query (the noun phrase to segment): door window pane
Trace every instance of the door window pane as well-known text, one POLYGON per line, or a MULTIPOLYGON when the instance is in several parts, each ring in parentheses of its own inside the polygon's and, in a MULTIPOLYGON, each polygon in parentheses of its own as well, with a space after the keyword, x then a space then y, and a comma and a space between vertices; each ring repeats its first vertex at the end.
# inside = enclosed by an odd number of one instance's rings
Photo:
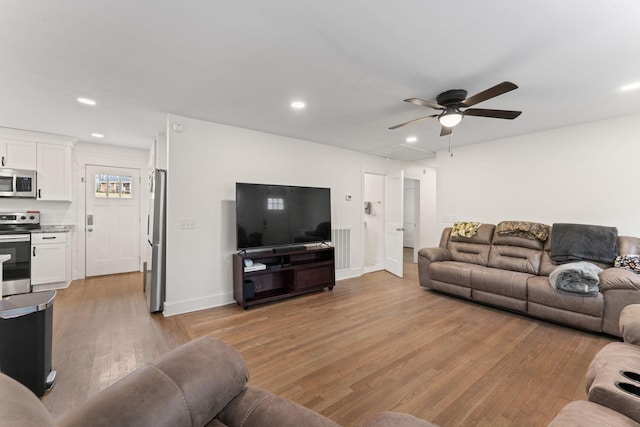
POLYGON ((107 197, 107 185, 108 187, 107 179, 107 175, 105 174, 96 174, 95 177, 95 196, 98 198, 102 198, 107 197))
POLYGON ((130 176, 121 176, 121 190, 120 197, 123 198, 131 198, 132 196, 132 177, 130 176))
POLYGON ((101 174, 95 174, 95 197, 99 198, 103 198, 107 197, 112 198, 132 198, 132 176, 125 176, 101 174))

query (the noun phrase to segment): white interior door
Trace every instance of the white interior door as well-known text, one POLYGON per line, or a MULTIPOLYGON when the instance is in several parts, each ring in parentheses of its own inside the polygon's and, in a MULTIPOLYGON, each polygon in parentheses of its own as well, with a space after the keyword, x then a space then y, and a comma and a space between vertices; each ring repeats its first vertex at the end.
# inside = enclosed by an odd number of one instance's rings
POLYGON ((93 276, 120 273, 134 271, 139 271, 140 259, 140 199, 141 191, 147 191, 140 185, 139 170, 134 169, 87 165, 86 170, 86 216, 85 220, 86 276, 93 276))
POLYGON ((404 207, 403 203, 404 191, 404 172, 400 171, 386 176, 385 231, 385 269, 398 277, 403 277, 403 227, 404 217, 403 213, 404 207))
POLYGON ((404 208, 403 225, 404 230, 403 245, 406 248, 414 248, 415 242, 416 215, 415 202, 415 180, 409 179, 404 179, 404 199, 403 204, 404 208))

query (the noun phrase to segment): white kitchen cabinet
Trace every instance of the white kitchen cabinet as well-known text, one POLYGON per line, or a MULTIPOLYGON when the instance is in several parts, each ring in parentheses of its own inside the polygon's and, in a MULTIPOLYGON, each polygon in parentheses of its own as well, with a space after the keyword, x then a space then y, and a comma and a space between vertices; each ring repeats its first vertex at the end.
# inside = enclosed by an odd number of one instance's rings
POLYGON ((69 275, 70 269, 69 247, 67 243, 67 233, 33 233, 31 237, 31 282, 34 291, 61 288, 68 286, 70 279, 69 275))
POLYGON ((37 166, 37 155, 36 144, 29 142, 2 138, 0 141, 0 167, 15 169, 35 170, 37 166))
POLYGON ((72 185, 71 173, 72 151, 71 146, 43 143, 37 143, 37 200, 71 201, 72 185))

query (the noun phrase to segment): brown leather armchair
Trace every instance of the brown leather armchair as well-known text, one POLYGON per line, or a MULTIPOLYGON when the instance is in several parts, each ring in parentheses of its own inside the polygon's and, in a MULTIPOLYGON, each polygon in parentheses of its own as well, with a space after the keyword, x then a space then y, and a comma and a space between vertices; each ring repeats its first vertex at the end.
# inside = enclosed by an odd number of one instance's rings
MULTIPOLYGON (((8 376, 0 374, 0 424, 15 426, 172 426, 234 426, 251 427, 255 426, 310 427, 338 426, 333 421, 296 403, 255 387, 246 385, 249 375, 248 369, 240 354, 222 341, 212 337, 202 337, 188 343, 141 367, 56 420, 52 418, 44 406, 30 390, 8 376)), ((370 417, 361 424, 368 427, 397 426, 433 426, 433 424, 406 414, 383 412, 370 417)))

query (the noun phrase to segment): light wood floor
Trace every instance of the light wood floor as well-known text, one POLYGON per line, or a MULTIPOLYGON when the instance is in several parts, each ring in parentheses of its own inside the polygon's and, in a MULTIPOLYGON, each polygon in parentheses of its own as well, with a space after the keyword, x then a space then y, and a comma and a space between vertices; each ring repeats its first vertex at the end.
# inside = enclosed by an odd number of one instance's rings
POLYGON ((135 273, 74 281, 68 289, 60 291, 54 303, 53 367, 59 373, 54 388, 41 399, 54 416, 58 416, 151 359, 195 337, 210 335, 219 337, 241 352, 251 371, 250 383, 302 404, 345 426, 354 425, 368 414, 383 410, 407 412, 444 426, 545 426, 568 401, 585 398, 584 375, 593 355, 614 338, 587 333, 425 291, 418 285, 416 264, 405 264, 404 280, 382 271, 339 282, 332 290, 245 310, 233 305, 168 318, 148 314, 142 290, 142 274, 135 273))

